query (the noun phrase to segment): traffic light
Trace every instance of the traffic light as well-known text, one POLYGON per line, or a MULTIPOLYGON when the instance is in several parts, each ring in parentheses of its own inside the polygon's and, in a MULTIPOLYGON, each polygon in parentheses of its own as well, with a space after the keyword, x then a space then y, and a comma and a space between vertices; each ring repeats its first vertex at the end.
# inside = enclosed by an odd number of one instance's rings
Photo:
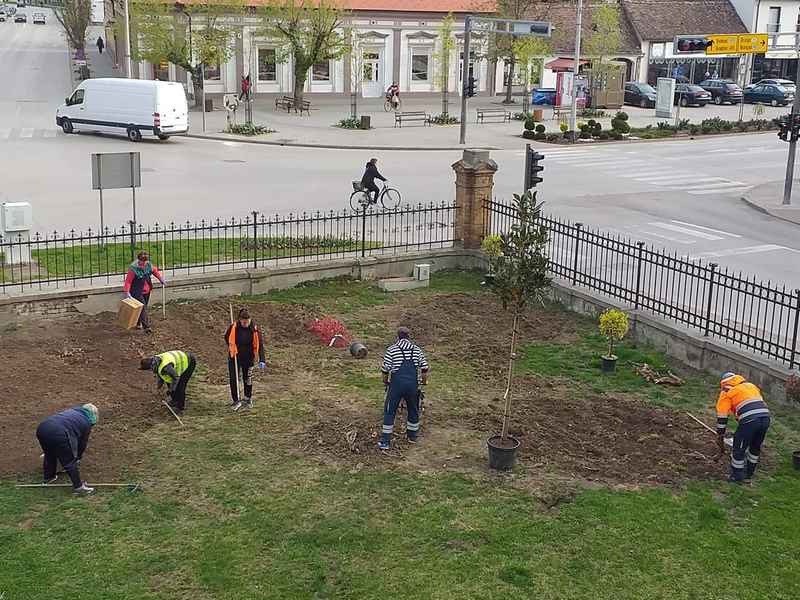
POLYGON ((544 170, 544 166, 539 164, 539 161, 544 160, 544 155, 538 153, 530 147, 530 144, 526 144, 526 155, 525 178, 524 191, 527 191, 543 181, 543 178, 537 175, 544 170))
POLYGON ((704 36, 676 36, 674 40, 674 54, 705 54, 707 50, 713 46, 713 41, 704 36))
POLYGON ((789 142, 789 136, 790 130, 789 126, 785 124, 781 124, 778 132, 778 136, 782 141, 789 142))
POLYGON ((476 96, 476 89, 477 81, 474 77, 470 76, 467 81, 467 83, 464 87, 464 94, 469 98, 476 96))

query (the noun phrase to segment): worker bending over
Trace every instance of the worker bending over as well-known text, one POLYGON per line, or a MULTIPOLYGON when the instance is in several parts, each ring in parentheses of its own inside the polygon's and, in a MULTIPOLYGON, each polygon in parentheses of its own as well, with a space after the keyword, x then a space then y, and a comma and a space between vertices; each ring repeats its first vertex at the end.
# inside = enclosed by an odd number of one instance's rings
POLYGON ((383 450, 389 449, 397 410, 401 401, 405 400, 407 408, 407 436, 409 442, 416 443, 420 425, 419 402, 419 375, 421 371, 421 385, 427 385, 429 366, 423 351, 410 340, 410 330, 405 327, 399 327, 397 334, 397 341, 387 348, 382 365, 383 381, 387 389, 385 400, 382 434, 378 447, 383 450))
POLYGON ((224 338, 228 346, 228 366, 230 390, 232 399, 232 410, 237 411, 242 408, 249 409, 253 407, 252 399, 253 387, 253 373, 257 357, 260 370, 266 367, 263 337, 259 328, 253 321, 247 309, 243 308, 239 310, 237 323, 229 325, 224 338), (244 404, 239 396, 238 383, 239 371, 244 385, 244 404))
POLYGON ((737 483, 752 477, 758 463, 761 447, 770 424, 770 413, 757 386, 746 381, 744 377, 727 371, 722 375, 720 383, 721 390, 717 403, 717 428, 719 449, 724 452, 724 436, 727 425, 729 414, 733 414, 738 422, 738 427, 734 437, 731 455, 731 470, 729 480, 737 483))
POLYGON ((98 410, 95 405, 87 403, 50 416, 41 422, 36 431, 36 435, 44 454, 43 463, 43 480, 46 485, 57 481, 57 464, 60 463, 72 482, 73 493, 77 495, 87 495, 94 492, 94 488, 89 487, 80 478, 79 463, 87 447, 90 433, 98 418, 98 410))
POLYGON ((155 373, 158 389, 167 384, 167 395, 171 398, 168 404, 180 416, 185 407, 187 385, 196 367, 196 359, 192 353, 175 350, 161 353, 149 358, 141 359, 140 370, 151 370, 155 373))

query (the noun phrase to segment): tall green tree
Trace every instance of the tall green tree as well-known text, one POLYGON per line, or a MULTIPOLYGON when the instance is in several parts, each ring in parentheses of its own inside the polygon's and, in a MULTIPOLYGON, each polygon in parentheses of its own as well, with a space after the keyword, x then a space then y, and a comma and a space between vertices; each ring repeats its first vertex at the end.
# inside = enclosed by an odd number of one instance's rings
POLYGON ((70 45, 74 49, 83 51, 85 48, 86 32, 90 23, 91 13, 91 4, 90 0, 64 0, 60 6, 54 8, 54 14, 64 30, 70 45))
POLYGON ((435 55, 435 59, 437 66, 437 84, 441 87, 442 93, 442 115, 445 117, 449 116, 449 93, 451 62, 452 53, 456 46, 456 41, 453 34, 454 30, 455 20, 451 12, 442 21, 438 30, 437 46, 435 55))
POLYGON ((531 36, 518 38, 514 41, 513 50, 513 54, 516 62, 519 66, 523 81, 524 87, 524 101, 523 105, 526 110, 529 102, 530 88, 531 84, 540 84, 544 58, 552 53, 550 42, 546 39, 541 37, 532 37, 531 36))
POLYGON ((292 60, 294 76, 293 95, 298 106, 303 99, 305 85, 309 71, 315 64, 341 58, 348 53, 349 45, 347 38, 342 31, 347 14, 335 0, 273 0, 260 9, 262 25, 261 35, 284 42, 283 50, 278 53, 278 60, 282 62, 292 60))
MULTIPOLYGON (((490 49, 490 60, 501 61, 509 65, 506 84, 506 94, 505 103, 512 104, 512 92, 517 62, 517 57, 514 51, 514 43, 517 38, 511 34, 497 33, 492 37, 490 49)), ((503 18, 515 20, 540 20, 546 15, 548 7, 546 0, 497 0, 497 14, 503 18)))
POLYGON ((606 3, 596 8, 592 15, 592 32, 584 44, 583 49, 583 54, 592 60, 592 76, 603 76, 613 67, 608 64, 607 60, 618 53, 622 43, 621 20, 620 7, 616 4, 606 3))

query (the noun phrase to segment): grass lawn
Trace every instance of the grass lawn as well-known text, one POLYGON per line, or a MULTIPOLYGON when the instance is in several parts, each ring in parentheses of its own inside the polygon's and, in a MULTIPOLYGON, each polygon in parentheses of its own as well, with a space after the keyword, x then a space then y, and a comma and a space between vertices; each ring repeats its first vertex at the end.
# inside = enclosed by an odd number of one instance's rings
MULTIPOLYGON (((754 484, 735 488, 719 478, 690 481, 682 485, 613 485, 526 460, 511 474, 491 474, 486 467, 484 433, 454 425, 480 416, 503 381, 479 342, 491 339, 505 315, 475 314, 476 323, 492 322, 477 332, 465 316, 451 322, 438 317, 458 312, 483 293, 475 273, 435 274, 431 288, 387 296, 370 284, 334 280, 246 299, 256 311, 283 311, 287 320, 299 310, 337 316, 372 348, 369 361, 347 361, 326 348, 279 343, 282 330, 274 323, 269 372, 257 384, 257 410, 235 416, 222 408, 226 390, 217 364, 192 385, 184 430, 166 418, 146 430, 131 423, 132 444, 145 450, 135 462, 118 455, 123 479, 143 482, 141 493, 103 491, 88 499, 73 499, 62 490, 20 490, 0 483, 0 596, 7 600, 64 598, 118 600, 392 599, 683 600, 796 600, 800 595, 800 475, 791 469, 788 450, 800 447, 798 412, 772 405, 775 424, 768 436, 769 459, 754 484), (415 322, 433 366, 422 443, 385 456, 375 452, 338 456, 305 431, 312 422, 331 430, 360 412, 367 421, 379 423, 381 400, 376 369, 382 349, 398 319, 415 322), (464 362, 447 341, 453 339, 481 352, 464 362), (557 502, 543 501, 565 487, 572 491, 557 502)), ((598 357, 604 348, 593 323, 550 306, 530 332, 555 319, 565 319, 556 336, 527 342, 520 351, 516 372, 529 385, 542 382, 580 398, 632 398, 647 405, 693 411, 710 422, 716 379, 684 370, 656 352, 622 343, 618 374, 601 376, 598 357), (662 388, 644 382, 630 370, 630 363, 647 361, 657 369, 676 369, 686 380, 684 387, 662 388)), ((201 304, 172 307, 178 322, 184 309, 201 325, 206 314, 201 304)), ((586 407, 600 419, 604 403, 595 401, 586 407)), ((32 472, 19 477, 33 482, 39 475, 32 472)), ((663 461, 656 445, 652 461, 663 461)), ((531 399, 520 393, 520 407, 531 399)))

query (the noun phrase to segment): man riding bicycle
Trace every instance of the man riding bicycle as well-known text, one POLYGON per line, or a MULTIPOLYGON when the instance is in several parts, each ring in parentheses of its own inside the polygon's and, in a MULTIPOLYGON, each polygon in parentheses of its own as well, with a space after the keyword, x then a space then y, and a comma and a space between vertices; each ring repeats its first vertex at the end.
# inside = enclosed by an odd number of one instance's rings
POLYGON ((388 180, 380 174, 377 167, 378 158, 371 158, 366 165, 365 172, 361 180, 361 186, 367 193, 370 203, 374 204, 377 203, 380 190, 375 183, 376 178, 385 182, 388 180), (371 193, 374 193, 374 199, 371 198, 371 193))
POLYGON ((400 101, 399 92, 400 94, 399 86, 397 82, 393 82, 386 91, 386 95, 385 96, 387 101, 391 102, 394 109, 398 108, 400 101))

